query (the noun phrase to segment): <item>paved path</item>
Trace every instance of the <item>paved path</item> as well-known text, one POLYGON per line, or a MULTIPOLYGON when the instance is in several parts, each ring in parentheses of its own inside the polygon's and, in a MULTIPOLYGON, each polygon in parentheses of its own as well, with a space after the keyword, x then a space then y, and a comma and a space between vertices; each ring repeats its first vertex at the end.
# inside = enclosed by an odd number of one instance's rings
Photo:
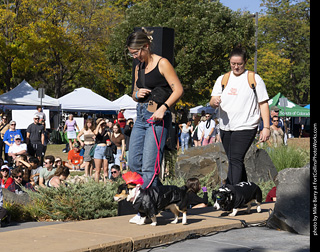
POLYGON ((214 234, 198 238, 181 241, 166 245, 159 246, 151 249, 143 249, 138 252, 182 252, 195 252, 193 251, 202 252, 310 252, 310 236, 299 235, 285 231, 279 231, 265 227, 249 227, 245 228, 234 229, 215 233, 214 234))
POLYGON ((168 212, 163 212, 158 217, 158 226, 154 227, 148 225, 140 226, 133 224, 129 224, 128 221, 132 216, 123 216, 86 221, 74 222, 69 222, 60 224, 29 228, 4 232, 0 232, 0 240, 10 244, 10 251, 34 251, 34 248, 45 248, 46 252, 55 251, 130 251, 159 245, 182 240, 200 235, 205 235, 219 231, 229 230, 235 228, 242 228, 244 223, 251 224, 264 222, 268 218, 269 214, 268 210, 274 207, 273 203, 268 203, 262 204, 262 213, 257 213, 255 207, 252 208, 250 214, 246 214, 245 209, 239 211, 237 217, 221 216, 222 211, 214 211, 212 207, 201 209, 196 209, 188 211, 188 225, 181 225, 181 217, 178 224, 169 224, 173 219, 173 214, 168 212))

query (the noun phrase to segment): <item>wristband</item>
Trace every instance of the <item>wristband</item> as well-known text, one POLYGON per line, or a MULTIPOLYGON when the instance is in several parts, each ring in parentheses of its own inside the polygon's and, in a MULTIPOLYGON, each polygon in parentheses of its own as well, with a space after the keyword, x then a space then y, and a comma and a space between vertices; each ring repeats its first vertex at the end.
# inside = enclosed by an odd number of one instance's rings
POLYGON ((170 110, 170 107, 165 103, 162 104, 168 109, 166 110, 170 110))
POLYGON ((139 99, 137 95, 138 91, 136 91, 135 96, 136 99, 138 100, 139 99))
POLYGON ((265 128, 270 130, 270 127, 263 127, 265 128))

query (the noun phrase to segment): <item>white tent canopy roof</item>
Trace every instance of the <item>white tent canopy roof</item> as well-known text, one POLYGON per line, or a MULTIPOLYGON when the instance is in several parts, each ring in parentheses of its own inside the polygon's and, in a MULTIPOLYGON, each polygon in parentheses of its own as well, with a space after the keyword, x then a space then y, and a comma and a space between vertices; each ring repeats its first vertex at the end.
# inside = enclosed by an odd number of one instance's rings
POLYGON ((215 109, 214 109, 208 104, 205 106, 200 105, 190 109, 190 113, 200 113, 204 110, 207 114, 208 113, 214 114, 215 113, 215 109))
POLYGON ((126 94, 112 102, 114 105, 118 107, 117 111, 118 110, 123 109, 136 109, 137 103, 131 97, 126 94))
POLYGON ((91 90, 83 87, 81 88, 75 89, 74 91, 59 98, 59 101, 61 105, 61 109, 65 110, 88 111, 108 111, 119 110, 117 106, 115 105, 109 100, 97 94, 91 90))
MULTIPOLYGON (((28 82, 24 80, 17 86, 15 88, 4 94, 0 95, 0 104, 5 105, 16 105, 35 106, 40 105, 40 98, 38 98, 38 91, 31 86, 28 82)), ((59 103, 58 99, 53 98, 47 95, 45 95, 45 96, 42 100, 42 105, 45 106, 58 107, 59 103)))

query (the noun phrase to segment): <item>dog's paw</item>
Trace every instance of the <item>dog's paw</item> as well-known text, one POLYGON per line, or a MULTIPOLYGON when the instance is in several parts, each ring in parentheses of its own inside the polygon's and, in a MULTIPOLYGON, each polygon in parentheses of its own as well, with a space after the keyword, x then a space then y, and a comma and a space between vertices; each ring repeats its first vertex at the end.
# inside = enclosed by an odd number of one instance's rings
POLYGON ((172 224, 177 224, 178 223, 178 219, 174 219, 171 223, 172 224))
POLYGON ((182 222, 183 225, 187 225, 189 223, 185 222, 182 222))
POLYGON ((261 211, 261 207, 259 206, 257 206, 257 212, 260 213, 261 211))
POLYGON ((153 222, 149 225, 152 226, 156 226, 157 224, 157 222, 153 222))
POLYGON ((234 217, 237 215, 235 213, 231 213, 227 216, 234 217))

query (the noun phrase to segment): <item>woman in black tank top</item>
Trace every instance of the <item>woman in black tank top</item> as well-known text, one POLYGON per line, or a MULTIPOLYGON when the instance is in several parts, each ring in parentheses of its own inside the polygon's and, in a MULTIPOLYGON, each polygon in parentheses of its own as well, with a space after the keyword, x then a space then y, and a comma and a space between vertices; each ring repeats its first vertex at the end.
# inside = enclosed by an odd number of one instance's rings
POLYGON ((142 188, 146 188, 150 186, 159 186, 161 183, 155 171, 155 169, 158 152, 155 136, 159 142, 162 134, 162 139, 160 145, 160 163, 161 163, 164 146, 165 144, 167 131, 171 123, 171 113, 169 109, 179 100, 183 93, 183 88, 179 79, 173 67, 167 59, 155 54, 151 52, 152 37, 150 32, 142 28, 142 31, 135 32, 128 36, 126 45, 129 51, 129 55, 139 60, 144 67, 144 74, 139 71, 139 64, 135 70, 135 80, 132 98, 138 102, 137 109, 137 119, 132 130, 129 147, 129 160, 128 164, 131 170, 140 174, 144 181, 142 188), (168 99, 157 107, 148 106, 148 102, 151 91, 157 87, 172 89, 172 93, 168 99), (148 119, 152 119, 154 123, 147 122, 148 119))

